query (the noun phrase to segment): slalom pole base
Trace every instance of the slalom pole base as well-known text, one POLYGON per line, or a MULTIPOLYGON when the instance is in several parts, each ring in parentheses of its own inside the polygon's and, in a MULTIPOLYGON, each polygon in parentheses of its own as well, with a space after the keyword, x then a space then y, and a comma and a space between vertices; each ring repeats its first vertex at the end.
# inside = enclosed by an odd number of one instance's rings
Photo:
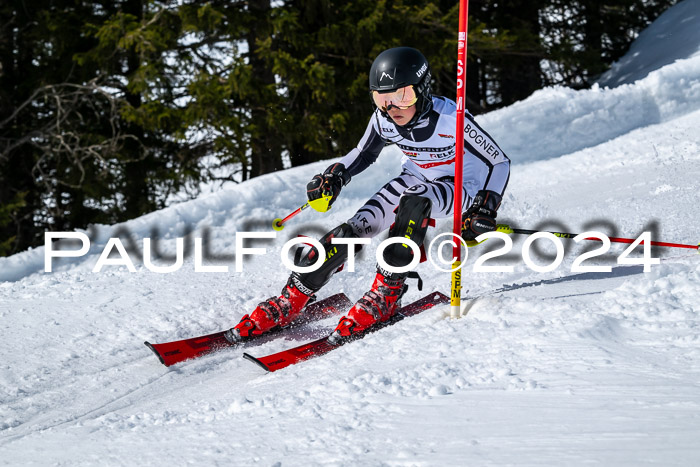
POLYGON ((462 286, 461 281, 461 261, 455 260, 452 265, 452 281, 450 307, 450 319, 459 319, 461 312, 461 304, 460 299, 462 286))

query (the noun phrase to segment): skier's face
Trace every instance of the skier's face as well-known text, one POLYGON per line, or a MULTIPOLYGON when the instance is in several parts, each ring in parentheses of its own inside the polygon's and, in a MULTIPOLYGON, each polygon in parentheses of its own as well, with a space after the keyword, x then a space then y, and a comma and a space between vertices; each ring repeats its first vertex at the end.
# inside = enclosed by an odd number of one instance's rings
POLYGON ((416 112, 416 106, 415 104, 405 109, 401 109, 392 105, 386 110, 391 118, 397 125, 402 126, 406 125, 414 116, 416 112))
POLYGON ((412 119, 416 112, 415 104, 418 100, 414 87, 411 84, 392 91, 382 92, 376 90, 372 91, 372 97, 376 106, 383 112, 387 112, 394 122, 398 125, 402 126, 408 123, 412 119))

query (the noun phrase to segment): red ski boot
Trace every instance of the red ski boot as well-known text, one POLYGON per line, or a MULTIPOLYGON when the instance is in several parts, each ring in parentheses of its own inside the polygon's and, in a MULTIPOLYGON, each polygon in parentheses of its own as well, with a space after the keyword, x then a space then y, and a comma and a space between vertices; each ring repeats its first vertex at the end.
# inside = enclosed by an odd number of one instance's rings
POLYGON ((385 321, 391 317, 400 306, 400 299, 406 288, 405 284, 406 274, 388 274, 379 269, 371 288, 349 311, 347 315, 342 318, 331 336, 331 340, 338 341, 356 334, 360 333, 380 321, 385 321))
POLYGON ((235 343, 242 341, 249 337, 258 336, 275 328, 289 325, 300 313, 313 296, 313 292, 298 284, 298 279, 291 277, 279 297, 272 297, 259 305, 250 315, 246 314, 235 327, 226 332, 225 336, 230 342, 235 343), (309 292, 308 294, 301 290, 300 286, 309 292))

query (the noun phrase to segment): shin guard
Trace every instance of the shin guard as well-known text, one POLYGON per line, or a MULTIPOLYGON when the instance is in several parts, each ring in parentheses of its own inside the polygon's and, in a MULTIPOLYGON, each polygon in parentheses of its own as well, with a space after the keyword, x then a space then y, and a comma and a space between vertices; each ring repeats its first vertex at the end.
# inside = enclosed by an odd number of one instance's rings
MULTIPOLYGON (((297 280, 307 288, 313 292, 317 291, 325 285, 331 278, 344 264, 348 256, 348 245, 336 244, 331 243, 332 238, 341 238, 356 237, 352 229, 348 224, 344 223, 326 234, 319 240, 326 252, 326 257, 322 266, 315 271, 306 273, 295 273, 297 280)), ((319 253, 317 249, 309 246, 298 249, 295 255, 295 265, 303 267, 309 266, 316 263, 319 253)))
MULTIPOLYGON (((397 211, 395 223, 391 228, 389 232, 389 237, 402 237, 407 238, 413 241, 420 247, 423 243, 430 223, 431 201, 427 198, 415 195, 405 195, 401 197, 397 211)), ((386 248, 384 255, 384 259, 386 263, 394 267, 402 267, 408 265, 412 259, 413 252, 409 246, 399 243, 395 243, 386 248)))

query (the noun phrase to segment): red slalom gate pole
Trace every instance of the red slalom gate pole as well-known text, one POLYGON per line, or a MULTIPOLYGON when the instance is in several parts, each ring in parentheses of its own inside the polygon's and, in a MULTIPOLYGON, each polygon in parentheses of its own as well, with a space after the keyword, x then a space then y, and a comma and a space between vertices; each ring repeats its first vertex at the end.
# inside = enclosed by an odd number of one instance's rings
POLYGON ((451 319, 460 317, 461 271, 461 238, 463 182, 464 121, 466 78, 468 18, 468 0, 460 0, 457 67, 457 91, 456 104, 457 108, 456 129, 455 168, 454 187, 455 191, 453 221, 453 234, 457 236, 453 240, 455 244, 453 251, 452 282, 451 293, 451 319))

